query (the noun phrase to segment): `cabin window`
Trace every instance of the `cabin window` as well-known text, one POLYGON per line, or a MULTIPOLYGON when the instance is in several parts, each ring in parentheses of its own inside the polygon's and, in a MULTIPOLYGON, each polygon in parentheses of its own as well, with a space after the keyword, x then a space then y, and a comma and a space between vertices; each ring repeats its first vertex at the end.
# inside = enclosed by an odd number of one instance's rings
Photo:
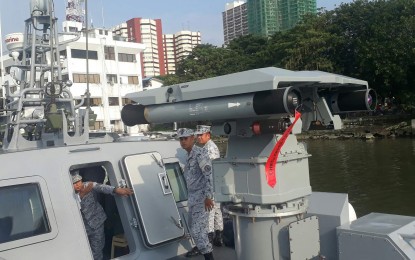
POLYGON ((186 201, 188 197, 187 192, 186 182, 184 177, 183 172, 178 162, 174 162, 176 163, 169 163, 165 164, 166 171, 170 185, 172 191, 176 202, 186 201))
POLYGON ((0 244, 30 237, 36 236, 42 234, 49 233, 51 229, 46 213, 44 202, 41 195, 40 186, 36 183, 29 183, 24 184, 0 187, 0 244))

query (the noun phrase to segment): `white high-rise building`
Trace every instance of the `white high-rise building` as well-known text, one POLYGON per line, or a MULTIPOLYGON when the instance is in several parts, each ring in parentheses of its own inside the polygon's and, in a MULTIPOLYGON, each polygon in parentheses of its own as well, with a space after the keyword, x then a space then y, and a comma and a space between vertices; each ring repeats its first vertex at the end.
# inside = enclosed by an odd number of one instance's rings
MULTIPOLYGON (((141 70, 140 55, 145 48, 143 44, 119 40, 119 37, 114 37, 113 33, 106 29, 95 28, 90 30, 88 36, 89 80, 90 104, 91 108, 97 116, 96 122, 92 130, 100 130, 120 132, 124 132, 126 128, 121 120, 120 112, 123 106, 131 101, 124 97, 128 93, 142 91, 142 77, 141 70)), ((62 73, 63 79, 68 79, 72 81, 73 85, 70 90, 74 97, 80 99, 86 93, 86 50, 86 37, 82 37, 77 41, 66 44, 60 51, 60 54, 63 67, 62 73)), ((134 127, 126 131, 134 133, 141 131, 138 127, 134 127)), ((62 36, 60 41, 66 40, 74 36, 62 36)))
POLYGON ((175 74, 176 70, 175 46, 174 35, 172 34, 165 34, 163 35, 164 55, 164 61, 166 74, 175 74))
POLYGON ((164 54, 163 44, 162 27, 161 19, 132 18, 125 23, 118 25, 111 29, 114 34, 127 38, 129 42, 141 43, 145 46, 145 50, 141 54, 141 72, 144 77, 150 77, 160 75, 165 75, 164 54))
POLYGON ((180 31, 174 34, 162 34, 162 23, 160 19, 132 18, 125 23, 119 24, 111 29, 114 34, 129 39, 127 41, 141 43, 145 45, 145 49, 141 54, 141 65, 143 78, 149 78, 160 75, 175 74, 177 62, 186 57, 192 52, 193 48, 201 43, 201 32, 184 31, 180 31))
POLYGON ((222 14, 223 19, 223 23, 224 41, 225 45, 229 44, 230 41, 240 36, 249 34, 248 29, 247 6, 245 1, 235 1, 227 4, 226 3, 225 10, 222 14))
POLYGON ((201 36, 200 32, 184 31, 178 31, 174 36, 175 48, 175 52, 176 62, 177 62, 191 54, 193 48, 200 44, 201 44, 201 36))

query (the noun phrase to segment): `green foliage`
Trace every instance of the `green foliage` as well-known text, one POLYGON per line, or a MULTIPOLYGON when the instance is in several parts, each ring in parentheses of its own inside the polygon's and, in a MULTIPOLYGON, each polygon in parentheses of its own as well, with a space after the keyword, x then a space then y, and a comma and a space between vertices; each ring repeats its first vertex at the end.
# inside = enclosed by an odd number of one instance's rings
POLYGON ((272 66, 293 70, 321 70, 358 78, 368 81, 370 87, 375 89, 381 96, 395 96, 410 104, 414 104, 415 98, 415 1, 401 0, 355 0, 354 2, 340 5, 337 9, 330 11, 321 9, 317 15, 309 15, 304 17, 303 21, 291 30, 277 33, 269 38, 256 35, 248 35, 233 40, 227 47, 221 48, 208 44, 198 46, 193 50, 192 54, 178 64, 176 75, 170 75, 163 78, 165 85, 169 85, 232 73, 246 70, 272 66))
POLYGON ((194 48, 191 54, 179 63, 177 67, 176 74, 183 80, 182 82, 192 81, 201 79, 223 75, 235 72, 238 67, 239 61, 237 56, 235 52, 229 49, 223 48, 219 48, 215 46, 208 44, 204 44, 198 46, 194 48))
POLYGON ((380 0, 376 1, 356 0, 355 2, 343 5, 332 13, 332 19, 331 24, 326 30, 341 37, 341 43, 337 46, 340 56, 333 58, 342 70, 341 73, 351 76, 367 80, 371 86, 383 95, 388 95, 395 94, 414 86, 415 83, 413 74, 415 62, 415 18, 415 1, 393 0, 380 0))

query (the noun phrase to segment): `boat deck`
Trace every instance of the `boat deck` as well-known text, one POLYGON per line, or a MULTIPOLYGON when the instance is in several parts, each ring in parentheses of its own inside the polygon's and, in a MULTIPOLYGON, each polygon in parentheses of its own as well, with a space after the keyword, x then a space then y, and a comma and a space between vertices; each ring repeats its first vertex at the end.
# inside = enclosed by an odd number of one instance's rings
MULTIPOLYGON (((229 247, 214 247, 213 250, 213 254, 215 259, 222 260, 220 259, 232 260, 236 260, 236 253, 234 249, 229 247)), ((188 258, 183 255, 182 256, 178 256, 170 259, 173 260, 185 260, 183 259, 192 260, 202 260, 204 259, 203 255, 192 257, 188 258)))

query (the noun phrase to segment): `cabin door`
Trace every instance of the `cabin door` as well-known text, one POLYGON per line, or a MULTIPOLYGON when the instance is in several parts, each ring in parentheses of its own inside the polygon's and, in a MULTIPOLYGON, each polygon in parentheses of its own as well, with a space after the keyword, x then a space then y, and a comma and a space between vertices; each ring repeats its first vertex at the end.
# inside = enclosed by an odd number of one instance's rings
POLYGON ((137 217, 140 223, 142 232, 148 246, 152 247, 184 236, 184 230, 172 191, 170 185, 162 159, 161 155, 156 152, 125 156, 123 160, 124 169, 128 179, 134 190, 134 200, 138 213, 137 217))

